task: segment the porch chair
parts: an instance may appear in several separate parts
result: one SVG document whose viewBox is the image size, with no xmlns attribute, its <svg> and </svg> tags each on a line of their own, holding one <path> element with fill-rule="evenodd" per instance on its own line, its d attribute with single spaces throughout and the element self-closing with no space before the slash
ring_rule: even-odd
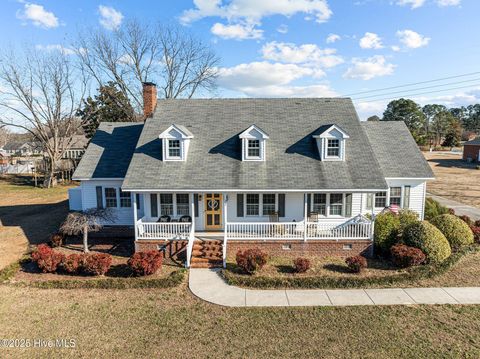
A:
<svg viewBox="0 0 480 359">
<path fill-rule="evenodd" d="M 171 222 L 171 217 L 168 215 L 164 215 L 160 216 L 157 222 L 158 223 L 164 223 Z"/>
<path fill-rule="evenodd" d="M 193 221 L 192 220 L 191 216 L 187 215 L 184 215 L 180 217 L 179 222 L 185 223 L 189 223 Z"/>
</svg>

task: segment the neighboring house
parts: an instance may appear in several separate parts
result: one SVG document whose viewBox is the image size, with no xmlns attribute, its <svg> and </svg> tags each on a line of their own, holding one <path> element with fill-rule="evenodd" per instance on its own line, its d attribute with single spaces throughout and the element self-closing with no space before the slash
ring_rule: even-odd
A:
<svg viewBox="0 0 480 359">
<path fill-rule="evenodd" d="M 475 161 L 480 162 L 480 137 L 477 137 L 477 138 L 464 143 L 463 148 L 463 159 L 470 162 Z"/>
<path fill-rule="evenodd" d="M 69 141 L 65 143 L 65 150 L 62 156 L 62 159 L 67 159 L 80 160 L 83 155 L 88 144 L 88 139 L 83 135 L 73 135 L 71 139 L 67 140 Z M 53 139 L 50 139 L 49 142 L 53 147 Z"/>
<path fill-rule="evenodd" d="M 0 153 L 0 166 L 4 166 L 8 165 L 9 161 L 9 157 L 5 152 L 4 154 L 1 150 Z"/>
<path fill-rule="evenodd" d="M 8 155 L 13 156 L 21 156 L 25 157 L 34 155 L 38 155 L 42 154 L 42 149 L 40 144 L 36 142 L 8 142 L 3 148 L 4 152 Z"/>
<path fill-rule="evenodd" d="M 220 238 L 220 259 L 233 254 L 240 248 L 260 247 L 271 253 L 292 255 L 311 254 L 348 256 L 372 251 L 373 223 L 367 218 L 391 205 L 412 209 L 423 219 L 427 180 L 433 179 L 433 174 L 403 122 L 361 122 L 350 99 L 333 98 L 287 99 L 194 99 L 156 101 L 156 92 L 147 84 L 145 113 L 149 116 L 145 123 L 101 123 L 74 175 L 82 184 L 72 192 L 71 207 L 83 210 L 94 207 L 109 207 L 114 209 L 118 219 L 112 224 L 134 226 L 136 250 L 161 248 L 164 243 L 182 243 L 186 248 L 186 264 L 189 265 L 195 238 Z"/>
</svg>

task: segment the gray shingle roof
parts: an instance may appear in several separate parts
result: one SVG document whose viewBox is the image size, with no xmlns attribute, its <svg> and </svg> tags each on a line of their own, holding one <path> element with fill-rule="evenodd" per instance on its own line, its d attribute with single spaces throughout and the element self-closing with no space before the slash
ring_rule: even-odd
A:
<svg viewBox="0 0 480 359">
<path fill-rule="evenodd" d="M 216 190 L 241 189 L 247 190 L 264 189 L 280 190 L 285 189 L 387 189 L 385 179 L 350 99 L 235 99 L 159 100 L 154 116 L 146 121 L 122 187 L 128 190 L 139 189 L 179 190 L 196 189 Z M 315 140 L 312 138 L 323 126 L 337 124 L 350 135 L 346 147 L 346 162 L 320 162 Z M 191 140 L 187 162 L 161 162 L 162 150 L 159 134 L 173 123 L 185 126 L 196 136 Z M 270 138 L 266 143 L 266 162 L 241 162 L 241 143 L 237 136 L 253 123 L 269 134 Z"/>
<path fill-rule="evenodd" d="M 382 171 L 387 178 L 433 178 L 434 175 L 429 165 L 416 144 L 407 127 L 403 121 L 378 121 L 380 122 L 370 121 L 361 123 L 365 129 Z"/>
<path fill-rule="evenodd" d="M 97 130 L 79 164 L 73 176 L 74 179 L 113 178 L 124 178 L 131 160 L 134 151 L 144 123 L 124 122 L 118 122 L 114 123 L 108 122 L 102 122 Z"/>
<path fill-rule="evenodd" d="M 464 143 L 464 145 L 480 145 L 480 137 L 478 137 L 474 139 Z"/>
</svg>

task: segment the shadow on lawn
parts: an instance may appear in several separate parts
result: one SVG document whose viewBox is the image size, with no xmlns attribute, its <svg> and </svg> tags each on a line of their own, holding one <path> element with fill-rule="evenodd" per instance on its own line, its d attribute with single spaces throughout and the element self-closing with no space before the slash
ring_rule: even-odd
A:
<svg viewBox="0 0 480 359">
<path fill-rule="evenodd" d="M 428 162 L 436 163 L 439 167 L 452 168 L 459 168 L 476 170 L 478 163 L 469 163 L 465 161 L 461 158 L 449 158 L 445 159 L 439 158 L 430 158 L 432 159 L 428 159 Z"/>
</svg>

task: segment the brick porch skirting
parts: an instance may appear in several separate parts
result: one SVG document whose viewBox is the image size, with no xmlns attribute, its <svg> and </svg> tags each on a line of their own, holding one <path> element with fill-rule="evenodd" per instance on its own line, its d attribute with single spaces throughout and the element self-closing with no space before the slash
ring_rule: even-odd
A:
<svg viewBox="0 0 480 359">
<path fill-rule="evenodd" d="M 337 241 L 333 240 L 311 240 L 306 242 L 297 240 L 284 240 L 286 241 L 274 240 L 267 241 L 259 240 L 249 240 L 245 241 L 229 240 L 227 243 L 227 256 L 234 257 L 239 249 L 243 250 L 251 248 L 258 248 L 266 252 L 271 256 L 285 256 L 292 257 L 307 256 L 330 257 L 341 257 L 345 258 L 351 256 L 362 254 L 364 256 L 369 257 L 373 255 L 373 242 L 369 240 L 341 240 Z"/>
<path fill-rule="evenodd" d="M 144 251 L 157 250 L 161 248 L 166 245 L 164 253 L 165 258 L 169 258 L 175 261 L 184 261 L 186 257 L 186 249 L 188 242 L 187 240 L 170 241 L 160 240 L 136 240 L 135 243 L 135 252 Z"/>
</svg>

